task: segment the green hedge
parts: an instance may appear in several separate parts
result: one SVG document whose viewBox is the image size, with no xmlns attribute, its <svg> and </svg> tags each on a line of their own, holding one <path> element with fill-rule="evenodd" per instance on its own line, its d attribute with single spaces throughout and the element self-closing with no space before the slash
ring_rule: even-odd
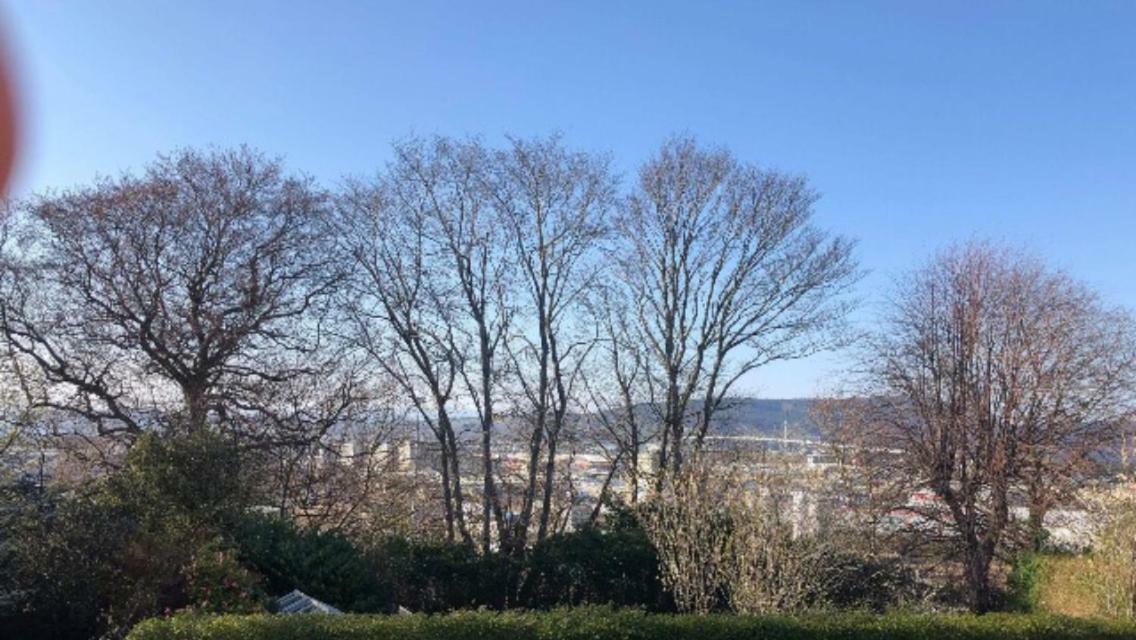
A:
<svg viewBox="0 0 1136 640">
<path fill-rule="evenodd" d="M 747 617 L 722 614 L 702 616 L 645 613 L 637 610 L 577 609 L 548 612 L 509 613 L 465 612 L 441 615 L 379 616 L 369 615 L 322 615 L 180 616 L 145 621 L 133 630 L 127 640 L 670 640 L 939 640 L 1105 639 L 1136 638 L 1136 624 L 1094 621 L 1040 615 L 994 614 L 978 617 L 967 615 L 894 615 L 839 614 L 798 617 Z"/>
</svg>

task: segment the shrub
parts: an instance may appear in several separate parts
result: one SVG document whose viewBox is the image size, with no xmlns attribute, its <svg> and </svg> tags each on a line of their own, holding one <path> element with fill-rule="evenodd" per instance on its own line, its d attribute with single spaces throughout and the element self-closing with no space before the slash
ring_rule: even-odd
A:
<svg viewBox="0 0 1136 640">
<path fill-rule="evenodd" d="M 209 430 L 163 436 L 154 433 L 145 433 L 130 447 L 124 466 L 107 478 L 105 494 L 108 501 L 129 511 L 139 520 L 167 520 L 173 515 L 192 523 L 194 527 L 216 527 L 228 525 L 253 501 L 250 487 L 255 485 L 246 478 L 241 451 L 223 435 Z"/>
<path fill-rule="evenodd" d="M 1045 560 L 1046 569 L 1042 586 L 1040 590 L 1038 609 L 1043 612 L 1078 617 L 1104 617 L 1108 613 L 1103 610 L 1096 585 L 1091 583 L 1092 577 L 1092 567 L 1088 555 L 1077 555 L 1057 555 L 1047 556 Z"/>
<path fill-rule="evenodd" d="M 370 551 L 386 583 L 392 586 L 395 602 L 413 611 L 430 613 L 483 607 L 498 609 L 515 607 L 542 609 L 571 605 L 606 604 L 668 610 L 672 607 L 657 575 L 658 561 L 654 548 L 632 514 L 624 509 L 615 509 L 604 525 L 552 536 L 539 543 L 526 555 L 518 556 L 496 553 L 481 555 L 467 545 L 400 538 L 387 538 Z"/>
<path fill-rule="evenodd" d="M 1013 611 L 1028 613 L 1038 610 L 1044 579 L 1045 565 L 1043 557 L 1039 554 L 1032 551 L 1024 551 L 1015 558 L 1012 570 L 1007 579 L 1006 609 Z"/>
<path fill-rule="evenodd" d="M 150 433 L 138 439 L 127 455 L 121 468 L 108 476 L 75 488 L 9 487 L 0 496 L 0 556 L 5 584 L 0 612 L 0 629 L 21 638 L 63 638 L 120 637 L 137 621 L 162 612 L 188 608 L 243 612 L 256 607 L 255 577 L 236 564 L 218 531 L 242 509 L 245 492 L 241 487 L 238 454 L 217 434 L 203 432 L 162 438 Z"/>
<path fill-rule="evenodd" d="M 1085 577 L 1095 593 L 1099 608 L 1109 616 L 1131 619 L 1136 618 L 1136 534 L 1136 494 L 1131 493 L 1131 485 L 1122 485 L 1098 496 L 1089 503 L 1097 521 L 1091 551 L 1087 557 L 1087 573 Z"/>
<path fill-rule="evenodd" d="M 201 546 L 192 556 L 186 570 L 186 591 L 190 605 L 194 610 L 213 613 L 236 612 L 249 613 L 263 611 L 266 604 L 260 577 L 238 562 L 238 552 L 219 538 Z"/>
<path fill-rule="evenodd" d="M 392 609 L 394 595 L 391 585 L 382 579 L 378 565 L 345 537 L 337 533 L 301 528 L 292 522 L 281 517 L 250 514 L 244 517 L 231 533 L 243 563 L 263 576 L 265 589 L 271 596 L 279 596 L 297 589 L 345 611 L 360 613 L 386 612 Z"/>
<path fill-rule="evenodd" d="M 1037 615 L 991 614 L 979 617 L 968 615 L 833 615 L 804 617 L 652 614 L 628 609 L 584 608 L 566 611 L 517 613 L 467 612 L 446 615 L 376 616 L 341 615 L 249 616 L 181 616 L 144 622 L 131 632 L 129 640 L 525 640 L 744 640 L 748 639 L 807 640 L 957 640 L 1109 640 L 1136 637 L 1136 624 L 1096 621 Z"/>
<path fill-rule="evenodd" d="M 481 555 L 468 546 L 450 543 L 399 538 L 390 538 L 383 542 L 372 552 L 386 581 L 393 586 L 395 603 L 417 612 L 438 612 L 464 608 L 488 607 L 501 610 L 513 603 L 512 590 L 517 581 L 518 560 L 499 554 Z"/>
<path fill-rule="evenodd" d="M 526 562 L 524 582 L 518 600 L 523 607 L 539 609 L 587 604 L 606 604 L 620 606 L 637 606 L 653 609 L 668 608 L 657 573 L 658 557 L 642 529 L 636 526 L 602 528 L 593 527 L 550 537 L 535 546 Z"/>
<path fill-rule="evenodd" d="M 874 558 L 852 553 L 833 554 L 828 561 L 834 575 L 823 598 L 825 603 L 835 608 L 869 610 L 879 613 L 899 609 L 907 609 L 928 602 L 934 590 L 930 585 L 920 579 L 914 570 L 902 560 L 897 558 Z"/>
<path fill-rule="evenodd" d="M 725 602 L 730 579 L 739 577 L 735 561 L 740 556 L 733 551 L 731 497 L 738 493 L 736 473 L 720 473 L 702 458 L 694 458 L 687 461 L 681 472 L 668 476 L 662 488 L 652 500 L 640 506 L 640 516 L 649 537 L 658 554 L 660 577 L 680 611 L 700 613 L 721 609 Z"/>
<path fill-rule="evenodd" d="M 5 605 L 0 611 L 0 630 L 14 638 L 87 638 L 105 629 L 103 618 L 107 592 L 116 587 L 115 558 L 121 554 L 124 539 L 129 533 L 128 523 L 117 514 L 108 513 L 86 496 L 72 497 L 34 487 L 20 487 L 4 491 L 1 498 L 0 541 L 4 548 L 4 566 L 3 585 Z"/>
</svg>

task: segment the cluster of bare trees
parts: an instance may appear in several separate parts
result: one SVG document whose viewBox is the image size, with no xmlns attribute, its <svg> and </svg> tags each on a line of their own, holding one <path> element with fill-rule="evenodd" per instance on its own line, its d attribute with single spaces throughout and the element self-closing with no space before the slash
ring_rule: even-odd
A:
<svg viewBox="0 0 1136 640">
<path fill-rule="evenodd" d="M 448 537 L 473 540 L 464 510 L 470 489 L 462 485 L 460 441 L 452 414 L 472 407 L 480 425 L 481 517 L 480 544 L 487 549 L 495 535 L 504 548 L 520 548 L 551 533 L 557 520 L 558 457 L 566 436 L 583 428 L 583 416 L 600 423 L 613 453 L 613 474 L 625 469 L 636 496 L 645 442 L 656 436 L 664 442 L 662 460 L 677 470 L 683 446 L 702 442 L 710 416 L 719 409 L 739 376 L 768 361 L 804 354 L 829 342 L 846 309 L 839 296 L 855 276 L 849 242 L 830 238 L 809 225 L 813 197 L 801 180 L 743 165 L 723 151 L 705 150 L 689 139 L 670 140 L 641 170 L 637 187 L 624 196 L 606 157 L 566 150 L 557 139 L 512 141 L 505 149 L 489 149 L 477 141 L 440 139 L 397 144 L 393 161 L 375 180 L 353 180 L 339 210 L 344 251 L 358 267 L 347 308 L 354 339 L 402 389 L 437 440 L 443 459 L 442 483 Z M 528 460 L 522 476 L 503 488 L 494 462 L 494 439 L 506 421 Z"/>
<path fill-rule="evenodd" d="M 928 557 L 956 559 L 972 610 L 983 612 L 996 605 L 995 566 L 1023 550 L 1040 550 L 1045 539 L 1046 515 L 1057 506 L 1081 508 L 1097 531 L 1091 538 L 1093 581 L 1107 611 L 1130 616 L 1134 573 L 1130 529 L 1132 488 L 1123 474 L 1124 437 L 1130 434 L 1136 376 L 1136 326 L 1128 313 L 1107 306 L 1088 288 L 1026 254 L 982 243 L 972 243 L 944 251 L 901 282 L 878 330 L 864 341 L 863 386 L 848 397 L 825 399 L 815 404 L 811 415 L 826 440 L 823 466 L 797 461 L 793 470 L 781 467 L 793 456 L 785 454 L 743 463 L 705 459 L 663 479 L 651 504 L 644 508 L 644 521 L 660 555 L 660 569 L 681 608 L 698 612 L 725 602 L 737 611 L 791 610 L 823 592 L 835 553 L 852 550 L 863 559 Z M 782 499 L 788 477 L 798 485 L 791 490 L 827 504 L 827 516 L 804 518 Z"/>
<path fill-rule="evenodd" d="M 604 159 L 564 150 L 556 141 L 513 141 L 507 150 L 492 151 L 473 141 L 436 140 L 430 143 L 415 141 L 395 146 L 396 158 L 377 180 L 353 182 L 341 208 L 345 252 L 358 267 L 347 308 L 356 342 L 399 385 L 437 440 L 442 455 L 442 480 L 447 536 L 473 542 L 465 517 L 460 444 L 452 416 L 455 407 L 473 407 L 480 425 L 481 484 L 481 545 L 489 549 L 492 523 L 502 544 L 524 547 L 536 516 L 538 539 L 549 533 L 559 440 L 580 406 L 576 388 L 596 335 L 582 322 L 586 303 L 600 276 L 598 265 L 607 216 L 615 205 L 615 181 Z M 494 464 L 495 427 L 502 413 L 525 426 L 528 460 L 518 509 L 507 523 Z"/>
<path fill-rule="evenodd" d="M 563 527 L 573 488 L 566 461 L 585 436 L 611 457 L 604 493 L 619 484 L 635 504 L 646 490 L 655 500 L 645 509 L 669 576 L 692 572 L 703 582 L 671 586 L 697 610 L 710 607 L 722 575 L 746 611 L 804 602 L 814 552 L 787 525 L 773 475 L 730 481 L 742 494 L 710 499 L 706 473 L 686 469 L 744 376 L 773 361 L 796 358 L 848 343 L 849 287 L 858 279 L 851 242 L 812 225 L 815 194 L 803 179 L 760 168 L 686 138 L 668 139 L 625 186 L 604 155 L 570 150 L 556 137 L 489 146 L 477 139 L 413 139 L 394 145 L 391 161 L 331 191 L 253 151 L 181 152 L 162 157 L 144 172 L 6 204 L 0 259 L 0 330 L 3 346 L 3 454 L 26 432 L 81 441 L 109 459 L 147 430 L 173 434 L 214 430 L 248 453 L 273 505 L 328 526 L 392 526 L 393 512 L 357 498 L 403 491 L 391 485 L 391 434 L 411 421 L 423 425 L 438 454 L 435 500 L 442 536 L 468 545 L 517 553 Z M 856 496 L 858 525 L 873 546 L 885 515 L 919 487 L 938 497 L 934 516 L 957 535 L 975 610 L 991 607 L 991 563 L 1010 545 L 1039 543 L 1047 511 L 1069 500 L 1103 463 L 1130 415 L 1135 359 L 1132 320 L 1070 278 L 1022 255 L 979 243 L 945 252 L 903 282 L 876 335 L 865 342 L 867 386 L 855 399 L 822 403 L 815 416 L 833 442 L 842 495 Z M 1029 529 L 1021 536 L 1010 514 L 1012 504 L 1027 504 Z"/>
<path fill-rule="evenodd" d="M 245 150 L 165 155 L 139 176 L 129 175 L 9 204 L 0 283 L 0 327 L 11 360 L 25 370 L 18 387 L 29 416 L 66 415 L 62 428 L 93 443 L 125 443 L 151 428 L 173 433 L 215 428 L 264 460 L 280 507 L 314 513 L 347 487 L 315 459 L 344 453 L 344 441 L 364 427 L 386 431 L 404 418 L 422 422 L 440 451 L 440 503 L 447 538 L 517 551 L 564 525 L 564 455 L 585 431 L 600 433 L 614 460 L 610 482 L 626 475 L 637 497 L 646 442 L 661 441 L 660 465 L 677 473 L 687 447 L 698 447 L 740 376 L 772 360 L 801 356 L 836 343 L 847 308 L 843 293 L 856 277 L 851 244 L 810 225 L 814 196 L 802 179 L 740 163 L 727 153 L 682 137 L 667 141 L 625 192 L 605 156 L 566 149 L 558 138 L 514 140 L 497 149 L 474 139 L 437 138 L 396 143 L 392 159 L 371 178 L 352 178 L 336 193 L 285 171 L 279 162 Z M 523 471 L 507 471 L 499 461 L 505 449 L 522 451 Z M 477 426 L 475 440 L 460 428 L 472 417 Z M 366 463 L 356 476 L 382 475 Z M 315 477 L 336 489 L 313 487 Z"/>
</svg>

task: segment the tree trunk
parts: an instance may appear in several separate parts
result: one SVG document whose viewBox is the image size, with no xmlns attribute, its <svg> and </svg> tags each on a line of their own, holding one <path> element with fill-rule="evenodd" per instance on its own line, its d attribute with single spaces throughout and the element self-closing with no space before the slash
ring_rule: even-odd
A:
<svg viewBox="0 0 1136 640">
<path fill-rule="evenodd" d="M 537 488 L 537 480 L 539 473 L 540 454 L 543 447 L 544 426 L 543 407 L 538 407 L 538 419 L 531 436 L 530 442 L 526 489 L 523 497 L 522 512 L 514 532 L 514 552 L 523 551 L 530 526 Z"/>
<path fill-rule="evenodd" d="M 194 433 L 204 430 L 207 425 L 208 417 L 208 406 L 207 395 L 204 385 L 190 383 L 183 385 L 183 395 L 187 413 L 187 421 L 185 428 L 187 432 Z"/>
<path fill-rule="evenodd" d="M 548 441 L 547 454 L 543 492 L 542 503 L 538 533 L 538 540 L 542 540 L 547 536 L 550 517 L 552 506 L 552 498 L 554 489 L 555 475 L 555 459 L 557 448 L 557 444 L 556 439 L 550 437 Z"/>
<path fill-rule="evenodd" d="M 483 486 L 483 510 L 482 545 L 484 553 L 489 553 L 491 549 L 491 521 L 496 520 L 499 542 L 503 546 L 508 536 L 498 497 L 493 473 L 492 450 L 493 404 L 492 399 L 492 367 L 490 337 L 484 324 L 482 322 L 479 329 L 481 359 L 482 425 Z"/>
<path fill-rule="evenodd" d="M 452 426 L 447 415 L 439 421 L 443 425 L 447 445 L 450 451 L 451 479 L 453 486 L 454 516 L 458 532 L 464 544 L 473 546 L 473 539 L 465 519 L 464 502 L 464 495 L 461 483 L 460 462 L 459 454 Z"/>
<path fill-rule="evenodd" d="M 990 569 L 992 554 L 987 552 L 983 544 L 976 542 L 968 543 L 964 561 L 965 565 L 969 604 L 972 611 L 977 614 L 983 614 L 991 611 L 994 605 L 990 576 Z"/>
<path fill-rule="evenodd" d="M 454 514 L 451 489 L 449 455 L 444 447 L 441 453 L 442 481 L 444 512 L 444 517 L 446 528 L 446 540 L 450 543 L 454 542 L 455 538 L 455 531 Z"/>
<path fill-rule="evenodd" d="M 630 448 L 631 462 L 630 478 L 631 486 L 631 495 L 630 500 L 632 505 L 638 505 L 640 472 L 639 464 L 640 460 L 640 441 L 639 437 L 638 424 L 635 420 L 633 413 L 634 409 L 632 404 L 628 402 L 631 431 L 631 444 Z"/>
<path fill-rule="evenodd" d="M 1044 524 L 1044 520 L 1048 509 L 1042 504 L 1035 503 L 1030 505 L 1028 517 L 1027 528 L 1030 537 L 1029 544 L 1033 551 L 1037 552 L 1041 552 L 1047 535 Z"/>
</svg>

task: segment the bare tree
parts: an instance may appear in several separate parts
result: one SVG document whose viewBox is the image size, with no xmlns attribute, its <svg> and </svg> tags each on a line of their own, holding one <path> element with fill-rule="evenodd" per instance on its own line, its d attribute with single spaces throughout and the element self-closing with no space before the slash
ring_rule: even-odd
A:
<svg viewBox="0 0 1136 640">
<path fill-rule="evenodd" d="M 815 196 L 804 180 L 740 163 L 725 151 L 702 148 L 691 138 L 670 139 L 640 170 L 638 184 L 618 222 L 621 240 L 612 255 L 635 311 L 638 337 L 649 349 L 650 405 L 656 409 L 662 427 L 661 468 L 680 469 L 687 440 L 700 447 L 714 414 L 722 408 L 738 378 L 770 362 L 804 356 L 840 343 L 837 330 L 850 306 L 843 295 L 856 277 L 851 241 L 832 237 L 811 225 Z"/>
<path fill-rule="evenodd" d="M 318 438 L 355 397 L 350 379 L 321 399 L 307 395 L 299 405 L 291 392 L 302 380 L 329 379 L 327 367 L 339 360 L 327 352 L 321 321 L 324 303 L 340 277 L 324 244 L 327 197 L 307 179 L 287 176 L 279 163 L 247 149 L 207 153 L 186 151 L 159 158 L 143 175 L 100 180 L 93 186 L 37 197 L 14 207 L 16 236 L 6 249 L 0 327 L 13 352 L 36 364 L 49 386 L 35 405 L 74 413 L 96 424 L 100 433 L 133 436 L 174 412 L 178 418 L 165 426 L 193 430 L 215 423 L 260 442 Z"/>
<path fill-rule="evenodd" d="M 263 443 L 247 457 L 257 470 L 254 476 L 268 498 L 265 502 L 309 525 L 324 530 L 362 531 L 364 521 L 370 526 L 377 523 L 376 512 L 395 513 L 391 503 L 377 500 L 378 496 L 391 488 L 392 470 L 399 463 L 390 456 L 389 445 L 396 432 L 397 418 L 391 385 L 386 379 L 368 384 L 358 382 L 360 375 L 355 369 L 321 379 L 303 378 L 294 385 L 280 385 L 275 388 L 272 404 L 283 417 L 278 423 L 262 416 L 267 430 L 257 442 Z M 340 392 L 345 388 L 351 389 L 348 401 Z"/>
<path fill-rule="evenodd" d="M 1085 483 L 1107 472 L 1132 424 L 1136 385 L 1136 326 L 1128 312 L 1106 308 L 1095 293 L 1061 274 L 1046 274 L 1041 264 L 1026 265 L 1025 279 L 1035 299 L 1022 301 L 1034 326 L 1017 380 L 1029 388 L 1032 414 L 1023 426 L 1023 462 L 1020 479 L 1028 508 L 1029 542 L 1039 551 L 1045 539 L 1045 516 L 1053 507 L 1070 502 Z"/>
<path fill-rule="evenodd" d="M 857 549 L 869 558 L 886 553 L 905 553 L 905 544 L 913 537 L 906 534 L 920 532 L 911 530 L 905 523 L 892 521 L 896 510 L 910 511 L 909 498 L 916 487 L 903 459 L 906 453 L 898 446 L 890 425 L 883 418 L 876 399 L 868 397 L 822 397 L 810 409 L 810 418 L 818 427 L 825 445 L 822 450 L 833 463 L 830 480 L 825 489 L 825 495 L 834 510 L 841 514 L 838 526 L 853 533 L 857 539 Z"/>
<path fill-rule="evenodd" d="M 448 284 L 437 273 L 440 268 L 438 253 L 427 234 L 429 204 L 417 181 L 396 169 L 395 174 L 374 184 L 352 182 L 340 203 L 342 228 L 339 235 L 348 259 L 358 267 L 343 303 L 352 323 L 354 341 L 380 366 L 381 372 L 396 381 L 439 445 L 443 509 L 448 541 L 459 535 L 466 544 L 473 544 L 465 517 L 465 496 L 461 482 L 460 449 L 451 414 L 460 367 L 467 355 L 456 350 L 455 327 L 448 323 Z"/>
<path fill-rule="evenodd" d="M 582 367 L 595 340 L 595 331 L 580 321 L 579 309 L 598 276 L 595 254 L 606 216 L 614 201 L 614 180 L 604 159 L 563 149 L 558 140 L 512 141 L 508 149 L 492 152 L 476 142 L 436 139 L 430 143 L 411 141 L 396 146 L 396 159 L 376 185 L 352 184 L 344 198 L 345 241 L 360 273 L 362 285 L 348 295 L 357 341 L 402 386 L 442 445 L 444 502 L 465 537 L 458 449 L 449 413 L 456 402 L 474 406 L 481 424 L 483 547 L 490 545 L 489 523 L 496 520 L 501 548 L 524 549 L 534 522 L 539 540 L 552 529 L 559 443 L 572 414 Z M 506 523 L 502 499 L 508 500 L 513 474 L 494 469 L 493 434 L 502 414 L 512 414 L 514 425 L 527 424 L 528 470 L 520 480 L 515 518 Z"/>
<path fill-rule="evenodd" d="M 493 436 L 497 426 L 503 371 L 501 349 L 514 314 L 509 290 L 513 264 L 507 241 L 508 227 L 488 198 L 485 187 L 488 153 L 479 142 L 438 138 L 429 143 L 414 140 L 396 145 L 396 159 L 390 171 L 390 179 L 397 182 L 406 202 L 413 204 L 424 222 L 423 239 L 430 253 L 439 282 L 437 307 L 441 314 L 451 352 L 463 356 L 454 363 L 467 398 L 476 410 L 481 432 L 480 452 L 482 471 L 482 548 L 488 552 L 492 544 L 491 525 L 495 522 L 499 541 L 506 543 L 510 534 L 498 491 L 494 461 Z"/>
<path fill-rule="evenodd" d="M 4 344 L 0 356 L 0 462 L 4 461 L 9 451 L 15 449 L 25 438 L 31 418 L 31 406 L 34 398 L 41 395 L 42 381 L 32 377 L 34 365 L 29 366 L 25 358 L 21 358 L 9 344 Z M 0 205 L 0 259 L 6 259 L 10 227 L 10 220 L 6 206 Z M 12 274 L 12 270 L 0 265 L 0 291 L 7 291 L 8 279 Z M 0 467 L 0 477 L 7 469 Z"/>
<path fill-rule="evenodd" d="M 606 453 L 610 467 L 591 518 L 597 520 L 614 478 L 621 476 L 628 488 L 627 500 L 633 505 L 639 503 L 643 481 L 650 481 L 649 473 L 643 473 L 649 466 L 647 447 L 657 439 L 658 431 L 648 417 L 643 403 L 648 394 L 646 367 L 648 356 L 644 347 L 636 338 L 626 299 L 614 294 L 610 287 L 600 286 L 591 307 L 592 320 L 600 329 L 600 339 L 590 372 L 583 379 L 591 414 L 593 446 Z"/>
<path fill-rule="evenodd" d="M 595 332 L 581 324 L 583 303 L 600 276 L 597 251 L 615 200 L 615 181 L 606 159 L 565 150 L 557 138 L 531 141 L 512 139 L 509 149 L 493 154 L 487 185 L 493 203 L 509 230 L 519 274 L 517 285 L 520 302 L 512 339 L 506 343 L 526 409 L 521 411 L 531 424 L 527 476 L 520 512 L 512 536 L 515 545 L 525 545 L 540 486 L 538 540 L 546 538 L 552 517 L 558 447 L 575 399 L 575 391 L 587 356 L 596 341 Z"/>
<path fill-rule="evenodd" d="M 1105 309 L 1091 292 L 1061 273 L 1052 271 L 1033 259 L 982 244 L 972 244 L 942 253 L 904 283 L 872 346 L 870 368 L 878 385 L 875 391 L 897 440 L 907 451 L 913 474 L 941 500 L 960 539 L 971 607 L 980 612 L 992 607 L 991 564 L 1011 534 L 1010 506 L 1016 492 L 1033 493 L 1032 485 L 1042 478 L 1060 487 L 1058 479 L 1106 443 L 1127 411 L 1132 372 L 1131 320 L 1125 315 Z M 1076 482 L 1076 473 L 1059 481 Z"/>
</svg>

